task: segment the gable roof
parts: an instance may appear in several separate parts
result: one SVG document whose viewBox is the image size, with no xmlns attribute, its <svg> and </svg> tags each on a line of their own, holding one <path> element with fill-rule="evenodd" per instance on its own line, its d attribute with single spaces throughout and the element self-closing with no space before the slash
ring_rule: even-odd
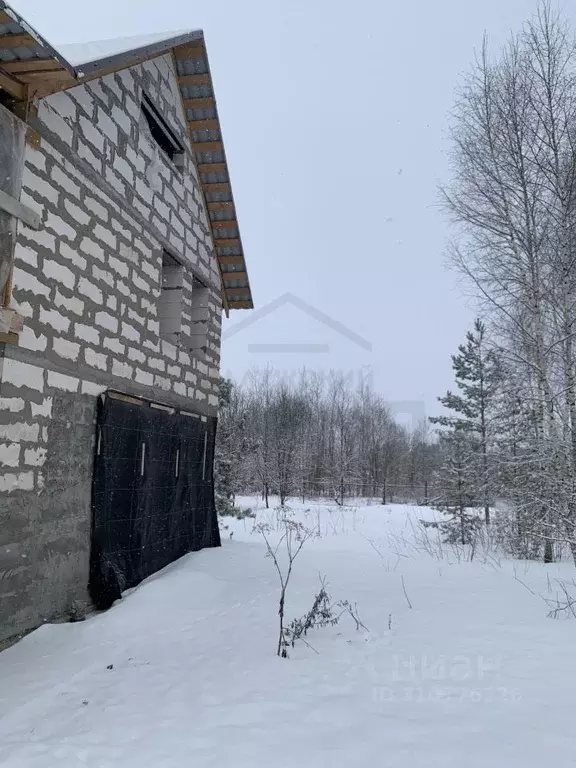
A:
<svg viewBox="0 0 576 768">
<path fill-rule="evenodd" d="M 225 309 L 254 308 L 235 207 L 220 123 L 203 32 L 196 30 L 162 33 L 82 44 L 64 45 L 54 48 L 4 1 L 0 0 L 0 91 L 17 103 L 28 104 L 33 98 L 41 98 L 115 71 L 121 70 L 171 51 L 175 62 L 183 108 L 187 119 L 191 145 L 209 218 L 222 280 L 223 301 Z"/>
<path fill-rule="evenodd" d="M 186 42 L 202 37 L 202 31 L 178 30 L 180 31 L 156 33 L 80 43 L 58 44 L 58 50 L 77 70 L 81 70 L 86 73 L 91 68 L 96 70 L 101 69 L 114 60 L 126 56 L 130 59 L 139 51 L 151 52 L 157 45 L 157 52 L 161 53 L 169 49 L 179 41 Z"/>
</svg>

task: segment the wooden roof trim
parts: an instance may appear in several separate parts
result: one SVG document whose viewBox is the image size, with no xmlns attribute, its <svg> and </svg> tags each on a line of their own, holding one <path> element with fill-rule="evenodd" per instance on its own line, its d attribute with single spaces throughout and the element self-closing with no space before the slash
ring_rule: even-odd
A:
<svg viewBox="0 0 576 768">
<path fill-rule="evenodd" d="M 26 33 L 22 34 L 5 34 L 0 36 L 0 48 L 10 49 L 20 47 L 35 47 L 41 45 L 32 36 Z"/>
<path fill-rule="evenodd" d="M 129 64 L 115 65 L 109 67 L 101 70 L 97 70 L 81 76 L 72 77 L 70 83 L 60 82 L 56 79 L 45 78 L 43 83 L 36 88 L 36 95 L 40 98 L 42 98 L 78 85 L 84 84 L 128 68 L 136 66 L 159 57 L 166 54 L 153 53 L 149 55 L 135 57 Z"/>
<path fill-rule="evenodd" d="M 242 245 L 241 244 L 239 236 L 234 238 L 214 238 L 217 247 L 229 247 Z"/>
<path fill-rule="evenodd" d="M 199 173 L 214 173 L 227 172 L 227 164 L 222 162 L 217 163 L 201 163 L 197 164 L 197 169 Z"/>
<path fill-rule="evenodd" d="M 44 89 L 47 85 L 54 91 L 62 90 L 62 86 L 66 88 L 74 87 L 78 82 L 75 77 L 65 70 L 62 69 L 48 72 L 32 72 L 22 73 L 18 75 L 19 79 L 34 86 L 34 95 L 38 96 L 38 87 Z"/>
<path fill-rule="evenodd" d="M 223 271 L 224 280 L 248 280 L 248 276 L 245 270 L 241 271 L 239 270 L 237 271 Z"/>
<path fill-rule="evenodd" d="M 212 118 L 214 119 L 205 119 L 195 120 L 193 119 L 189 120 L 192 130 L 209 130 L 220 129 L 220 125 L 218 119 Z"/>
<path fill-rule="evenodd" d="M 226 317 L 229 317 L 229 304 L 223 277 L 222 266 L 218 258 L 213 232 L 211 228 L 212 240 L 214 244 L 214 248 L 220 277 L 221 293 L 222 302 Z M 197 176 L 200 181 L 200 173 L 198 171 L 198 166 L 194 149 L 194 143 L 192 137 L 192 130 L 190 126 L 190 121 L 187 120 L 188 132 L 189 139 L 192 152 L 192 160 L 196 167 Z M 178 78 L 181 102 L 186 117 L 186 111 L 183 102 L 183 98 L 180 78 L 177 73 L 176 51 L 173 49 L 172 54 L 174 69 Z M 208 205 L 206 198 L 206 194 L 201 181 L 200 182 L 201 194 L 208 220 L 209 220 Z"/>
<path fill-rule="evenodd" d="M 211 202 L 207 203 L 209 211 L 230 210 L 235 209 L 234 203 L 231 201 L 224 201 L 220 202 Z"/>
<path fill-rule="evenodd" d="M 30 26 L 21 16 L 7 5 L 4 0 L 0 0 L 0 23 L 7 25 L 15 25 L 20 31 L 0 35 L 0 49 L 11 51 L 21 47 L 31 48 L 37 53 L 32 59 L 0 61 L 0 87 L 9 93 L 12 98 L 20 104 L 27 105 L 30 100 L 38 95 L 38 82 L 46 78 L 58 83 L 58 91 L 64 86 L 70 87 L 76 83 L 75 73 L 71 65 L 62 58 L 55 49 L 34 30 Z"/>
<path fill-rule="evenodd" d="M 207 211 L 227 210 L 231 212 L 233 218 L 225 220 L 209 219 L 220 272 L 224 300 L 227 307 L 246 308 L 253 307 L 251 292 L 238 225 L 230 181 L 213 184 L 200 181 Z M 179 75 L 179 83 L 181 88 L 182 104 L 186 114 L 188 109 L 213 109 L 216 117 L 209 119 L 188 119 L 189 133 L 199 174 L 224 173 L 229 177 L 223 141 L 194 142 L 194 131 L 213 130 L 221 132 L 215 97 L 184 98 L 183 87 L 208 84 L 213 95 L 213 87 L 207 53 L 204 42 L 196 42 L 174 48 L 174 61 L 198 60 L 205 61 L 209 73 L 200 75 Z M 205 195 L 212 192 L 230 192 L 231 201 L 207 203 Z M 224 156 L 224 162 L 212 163 L 199 162 L 204 152 L 218 152 Z M 218 249 L 232 243 L 239 248 L 241 255 L 230 257 L 219 256 Z M 216 237 L 216 232 L 235 230 L 239 233 L 235 238 L 220 239 Z M 246 286 L 235 290 L 226 284 L 231 281 L 246 281 Z M 222 271 L 223 264 L 233 264 L 242 267 L 236 271 Z M 236 296 L 249 296 L 249 300 L 235 300 Z"/>
<path fill-rule="evenodd" d="M 244 260 L 243 255 L 220 255 L 219 258 L 222 264 L 243 264 Z"/>
<path fill-rule="evenodd" d="M 204 152 L 210 152 L 215 151 L 220 152 L 224 152 L 224 147 L 222 139 L 217 141 L 199 142 L 194 142 L 193 146 L 194 150 L 197 154 Z M 194 121 L 188 121 L 190 124 L 192 129 L 194 129 Z"/>
<path fill-rule="evenodd" d="M 196 41 L 176 47 L 174 53 L 176 60 L 185 60 L 189 59 L 202 60 L 207 60 L 207 55 L 204 42 L 202 41 Z"/>
<path fill-rule="evenodd" d="M 26 60 L 6 61 L 1 64 L 3 70 L 16 75 L 29 72 L 47 72 L 60 71 L 62 68 L 57 60 L 50 58 L 43 59 L 37 58 Z M 0 36 L 0 49 L 2 40 Z"/>
<path fill-rule="evenodd" d="M 189 98 L 183 99 L 183 103 L 185 110 L 191 109 L 202 108 L 208 108 L 215 107 L 216 103 L 214 97 L 200 97 L 198 98 Z"/>
<path fill-rule="evenodd" d="M 179 77 L 180 84 L 185 86 L 204 85 L 211 85 L 211 79 L 209 74 L 191 74 L 189 75 L 183 75 Z"/>
<path fill-rule="evenodd" d="M 11 97 L 18 101 L 23 102 L 27 100 L 28 96 L 28 88 L 25 84 L 12 77 L 8 73 L 4 73 L 0 68 L 0 88 L 10 94 Z"/>
<path fill-rule="evenodd" d="M 226 284 L 229 280 L 246 280 L 247 284 L 242 290 L 250 299 L 245 306 L 252 307 L 251 291 L 243 252 L 243 248 L 239 230 L 223 140 L 202 142 L 193 141 L 194 131 L 213 130 L 221 131 L 216 101 L 213 95 L 213 86 L 207 52 L 204 44 L 195 43 L 191 45 L 184 45 L 174 50 L 175 61 L 200 60 L 205 62 L 208 73 L 203 75 L 180 75 L 179 80 L 184 110 L 198 108 L 214 108 L 215 117 L 208 120 L 200 120 L 188 119 L 189 132 L 193 150 L 195 155 L 197 168 L 201 174 L 224 173 L 229 179 L 225 182 L 211 183 L 203 181 L 200 175 L 204 199 L 211 193 L 228 193 L 231 199 L 227 201 L 206 203 L 208 212 L 215 210 L 226 210 L 231 212 L 233 218 L 226 220 L 209 219 L 222 281 L 223 289 L 227 301 L 230 305 L 234 295 Z M 220 248 L 234 246 L 240 251 L 240 256 L 228 263 L 238 264 L 245 269 L 235 272 L 223 272 L 222 265 L 227 263 L 219 253 Z M 196 99 L 185 98 L 185 87 L 198 84 L 209 84 L 212 96 L 208 98 Z M 204 163 L 202 155 L 207 152 L 219 152 L 223 157 L 223 162 L 213 163 Z M 230 230 L 238 233 L 235 238 L 220 238 L 215 235 Z"/>
<path fill-rule="evenodd" d="M 213 230 L 230 229 L 238 229 L 238 222 L 234 219 L 220 219 L 218 220 L 214 219 L 210 219 Z"/>
<path fill-rule="evenodd" d="M 227 182 L 209 183 L 204 183 L 203 186 L 206 193 L 215 192 L 231 192 L 231 184 L 228 180 Z"/>
</svg>

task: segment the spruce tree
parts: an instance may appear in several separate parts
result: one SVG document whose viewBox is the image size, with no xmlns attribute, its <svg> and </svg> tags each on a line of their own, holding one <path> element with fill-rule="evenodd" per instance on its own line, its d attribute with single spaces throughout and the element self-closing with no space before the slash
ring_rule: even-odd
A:
<svg viewBox="0 0 576 768">
<path fill-rule="evenodd" d="M 451 357 L 458 393 L 449 392 L 438 400 L 453 414 L 430 418 L 431 422 L 449 428 L 444 437 L 444 442 L 452 440 L 454 444 L 448 453 L 459 458 L 455 460 L 460 472 L 466 472 L 466 486 L 473 490 L 474 504 L 483 506 L 486 524 L 490 524 L 490 508 L 492 503 L 493 487 L 491 479 L 490 454 L 493 436 L 492 431 L 492 417 L 501 378 L 498 354 L 488 347 L 485 327 L 481 320 L 477 319 L 472 330 L 467 333 L 466 342 L 458 347 L 458 353 Z"/>
<path fill-rule="evenodd" d="M 473 544 L 476 531 L 481 525 L 480 518 L 470 508 L 474 506 L 474 477 L 473 452 L 469 432 L 457 424 L 449 431 L 440 434 L 440 445 L 444 459 L 439 472 L 439 479 L 442 486 L 442 498 L 434 506 L 446 515 L 447 519 L 443 522 L 433 525 L 440 529 L 447 543 Z"/>
</svg>

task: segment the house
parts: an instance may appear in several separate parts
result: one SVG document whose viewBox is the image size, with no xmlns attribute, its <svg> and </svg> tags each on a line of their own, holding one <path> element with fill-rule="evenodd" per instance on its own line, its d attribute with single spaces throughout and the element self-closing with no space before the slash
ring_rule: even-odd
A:
<svg viewBox="0 0 576 768">
<path fill-rule="evenodd" d="M 53 619 L 78 616 L 92 601 L 100 608 L 110 604 L 120 593 L 184 553 L 219 543 L 213 495 L 212 462 L 216 424 L 222 311 L 253 307 L 203 33 L 196 31 L 54 49 L 13 10 L 0 0 L 0 295 L 3 299 L 0 311 L 0 642 Z"/>
</svg>

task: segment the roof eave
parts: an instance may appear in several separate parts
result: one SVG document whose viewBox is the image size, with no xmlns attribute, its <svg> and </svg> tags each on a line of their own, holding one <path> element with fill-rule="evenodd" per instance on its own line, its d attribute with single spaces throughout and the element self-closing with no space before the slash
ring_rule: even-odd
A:
<svg viewBox="0 0 576 768">
<path fill-rule="evenodd" d="M 212 220 L 207 196 L 213 186 L 228 188 L 229 198 L 226 204 L 231 212 L 231 221 L 237 223 L 236 209 L 218 111 L 205 39 L 203 37 L 193 45 L 180 44 L 174 48 L 173 55 L 175 60 L 183 109 L 189 128 L 189 137 L 197 170 L 197 174 L 202 191 L 221 277 L 223 304 L 227 315 L 229 309 L 253 308 L 253 301 L 240 230 L 236 225 L 237 234 L 231 238 L 237 243 L 238 251 L 237 258 L 242 260 L 239 271 L 244 272 L 246 285 L 242 288 L 227 286 L 226 281 L 235 279 L 232 272 L 225 272 L 222 267 L 226 257 L 221 255 L 219 250 L 224 244 L 224 240 L 216 236 L 217 229 L 225 229 L 226 220 Z M 190 79 L 196 79 L 209 86 L 211 96 L 207 98 L 213 102 L 214 118 L 208 122 L 215 122 L 219 139 L 212 141 L 208 141 L 208 145 L 220 145 L 223 163 L 219 160 L 214 163 L 214 167 L 223 167 L 227 181 L 213 185 L 203 179 L 203 175 L 210 172 L 210 163 L 197 159 L 197 154 L 205 152 L 206 143 L 194 141 L 194 131 L 203 129 L 205 121 L 191 119 L 188 115 L 188 109 L 194 109 L 194 99 L 186 98 L 185 89 L 190 86 Z M 206 70 L 204 74 L 191 75 L 180 72 L 177 64 L 183 61 L 205 61 Z M 204 103 L 206 99 L 198 96 L 198 101 Z M 239 291 L 243 292 L 238 296 Z"/>
<path fill-rule="evenodd" d="M 203 30 L 195 30 L 188 33 L 130 50 L 77 65 L 74 68 L 79 77 L 87 76 L 111 69 L 134 66 L 134 59 L 147 58 L 167 52 L 178 46 L 188 44 L 192 42 L 204 42 Z"/>
<path fill-rule="evenodd" d="M 39 45 L 45 50 L 49 57 L 54 59 L 59 63 L 73 75 L 75 76 L 75 68 L 44 38 L 19 14 L 4 0 L 0 0 L 0 11 L 4 11 L 10 17 L 32 37 L 36 40 Z"/>
</svg>

